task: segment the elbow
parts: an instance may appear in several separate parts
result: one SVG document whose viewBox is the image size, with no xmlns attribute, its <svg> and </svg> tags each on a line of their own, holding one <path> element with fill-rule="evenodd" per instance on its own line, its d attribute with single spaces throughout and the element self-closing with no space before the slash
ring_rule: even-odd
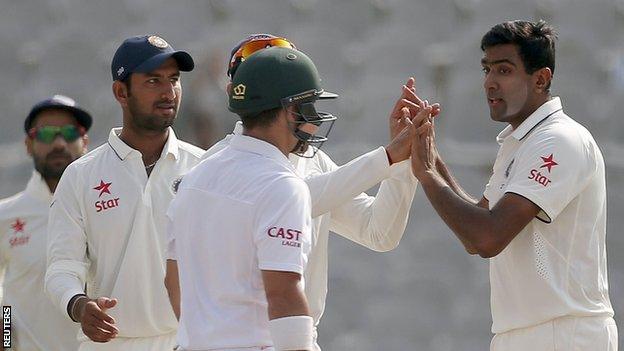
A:
<svg viewBox="0 0 624 351">
<path fill-rule="evenodd" d="M 505 247 L 496 241 L 494 240 L 488 240 L 477 243 L 474 247 L 474 252 L 483 258 L 492 258 L 496 256 L 501 252 L 502 252 Z"/>
<path fill-rule="evenodd" d="M 372 244 L 371 248 L 373 251 L 382 253 L 391 251 L 398 247 L 399 243 L 399 240 L 383 240 L 376 242 L 373 246 Z"/>
</svg>

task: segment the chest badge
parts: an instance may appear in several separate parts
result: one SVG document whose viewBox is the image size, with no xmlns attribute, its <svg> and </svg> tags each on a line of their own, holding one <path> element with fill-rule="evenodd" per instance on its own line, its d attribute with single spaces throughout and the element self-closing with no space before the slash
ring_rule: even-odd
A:
<svg viewBox="0 0 624 351">
<path fill-rule="evenodd" d="M 25 233 L 24 229 L 26 225 L 26 222 L 21 220 L 20 218 L 16 218 L 15 222 L 10 225 L 13 230 L 13 236 L 9 239 L 9 243 L 11 248 L 27 244 L 29 241 L 30 235 Z"/>
<path fill-rule="evenodd" d="M 108 210 L 119 206 L 119 198 L 113 198 L 107 199 L 103 199 L 96 201 L 94 205 L 97 213 L 103 211 Z M 112 196 L 111 189 L 112 182 L 105 182 L 102 180 L 100 180 L 100 184 L 92 188 L 94 190 L 99 191 L 98 198 L 99 200 L 103 195 L 107 194 Z"/>
</svg>

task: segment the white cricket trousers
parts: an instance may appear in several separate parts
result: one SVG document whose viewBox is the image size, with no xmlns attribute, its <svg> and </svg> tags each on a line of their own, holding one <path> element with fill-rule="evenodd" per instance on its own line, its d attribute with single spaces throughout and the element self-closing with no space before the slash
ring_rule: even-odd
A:
<svg viewBox="0 0 624 351">
<path fill-rule="evenodd" d="M 538 325 L 520 329 L 516 329 L 503 333 L 495 335 L 491 342 L 490 351 L 611 351 L 618 351 L 618 335 L 616 323 L 613 318 L 604 316 L 592 317 L 583 317 L 567 316 L 554 319 Z"/>
<path fill-rule="evenodd" d="M 153 337 L 139 338 L 129 338 L 117 337 L 106 343 L 96 343 L 90 340 L 81 343 L 79 347 L 78 351 L 118 351 L 122 350 L 133 351 L 172 351 L 176 345 L 176 332 L 172 333 Z"/>
</svg>

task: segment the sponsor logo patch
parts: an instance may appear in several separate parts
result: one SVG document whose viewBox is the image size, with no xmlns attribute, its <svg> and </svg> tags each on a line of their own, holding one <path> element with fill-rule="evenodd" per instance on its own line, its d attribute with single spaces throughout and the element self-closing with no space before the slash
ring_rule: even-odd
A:
<svg viewBox="0 0 624 351">
<path fill-rule="evenodd" d="M 285 246 L 297 247 L 301 247 L 300 238 L 302 232 L 299 230 L 287 228 L 279 227 L 270 227 L 267 232 L 268 236 L 274 238 L 282 240 L 281 244 Z"/>
<path fill-rule="evenodd" d="M 112 199 L 104 200 L 100 200 L 96 201 L 94 205 L 97 213 L 106 210 L 119 206 L 119 198 L 114 198 Z M 107 183 L 100 179 L 100 184 L 92 189 L 98 191 L 99 191 L 98 199 L 102 197 L 102 195 L 107 194 L 111 195 L 110 189 L 112 182 Z"/>
<path fill-rule="evenodd" d="M 537 169 L 532 169 L 528 178 L 533 180 L 545 187 L 549 185 L 551 181 L 545 173 L 543 174 Z M 542 162 L 543 162 L 539 169 L 546 168 L 549 175 L 554 167 L 558 165 L 558 163 L 554 161 L 554 157 L 552 153 L 548 156 L 541 156 Z"/>
<path fill-rule="evenodd" d="M 11 224 L 11 228 L 13 229 L 13 236 L 9 239 L 9 243 L 11 248 L 27 244 L 29 241 L 30 235 L 25 233 L 24 229 L 26 224 L 27 223 L 19 218 L 17 218 L 14 223 Z"/>
</svg>

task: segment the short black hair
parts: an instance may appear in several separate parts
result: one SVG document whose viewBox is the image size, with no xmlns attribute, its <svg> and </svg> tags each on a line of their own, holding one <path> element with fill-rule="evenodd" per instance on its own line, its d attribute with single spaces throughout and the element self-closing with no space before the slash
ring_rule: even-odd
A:
<svg viewBox="0 0 624 351">
<path fill-rule="evenodd" d="M 267 127 L 273 123 L 276 120 L 279 113 L 282 109 L 282 107 L 278 107 L 260 112 L 261 113 L 250 115 L 241 115 L 240 117 L 244 127 L 247 129 L 253 129 L 259 127 Z"/>
<path fill-rule="evenodd" d="M 540 69 L 545 67 L 549 68 L 554 75 L 555 69 L 555 42 L 557 36 L 552 26 L 548 25 L 545 21 L 532 22 L 526 21 L 516 20 L 501 23 L 494 26 L 484 35 L 481 41 L 481 50 L 484 51 L 488 48 L 499 45 L 510 44 L 517 45 L 520 57 L 527 73 L 531 74 Z"/>
</svg>

